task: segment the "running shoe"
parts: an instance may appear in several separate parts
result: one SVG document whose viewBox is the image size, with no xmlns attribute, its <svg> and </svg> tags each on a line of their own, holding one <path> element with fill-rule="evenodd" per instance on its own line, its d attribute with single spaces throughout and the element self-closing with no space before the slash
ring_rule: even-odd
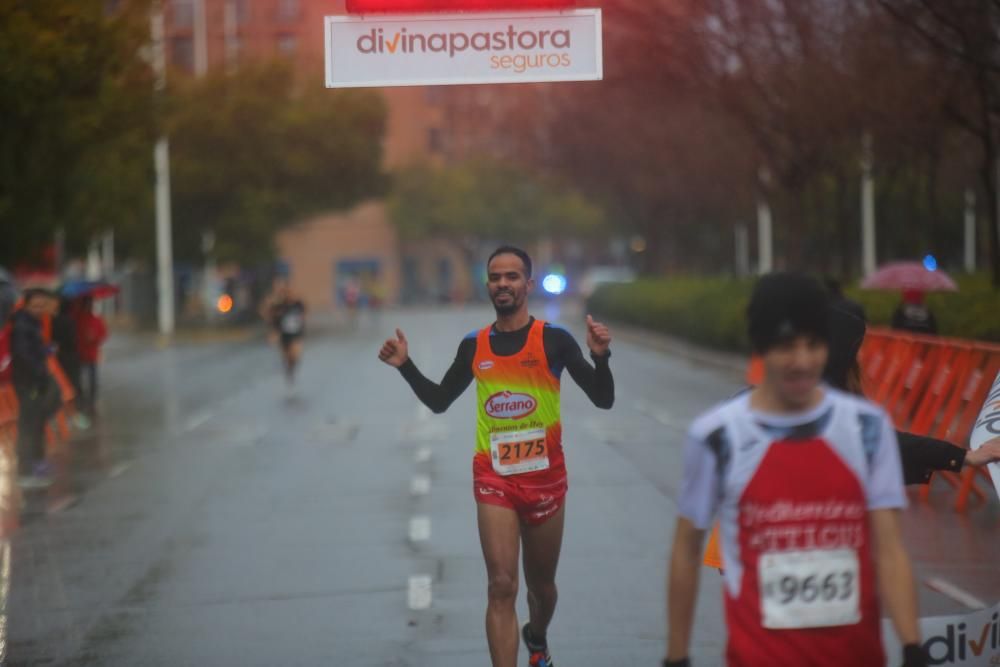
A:
<svg viewBox="0 0 1000 667">
<path fill-rule="evenodd" d="M 529 653 L 529 667 L 555 667 L 546 643 L 536 643 L 532 637 L 529 630 L 529 624 L 526 623 L 522 629 L 522 636 Z"/>
</svg>

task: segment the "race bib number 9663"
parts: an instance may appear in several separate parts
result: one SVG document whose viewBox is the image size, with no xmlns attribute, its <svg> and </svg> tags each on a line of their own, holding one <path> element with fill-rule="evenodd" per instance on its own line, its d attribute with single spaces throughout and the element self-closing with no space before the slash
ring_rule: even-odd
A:
<svg viewBox="0 0 1000 667">
<path fill-rule="evenodd" d="M 510 475 L 547 469 L 549 465 L 545 428 L 503 433 L 490 433 L 491 456 L 494 470 L 501 475 Z"/>
<path fill-rule="evenodd" d="M 850 625 L 860 621 L 859 569 L 857 553 L 852 549 L 769 552 L 760 555 L 758 567 L 763 627 L 771 629 L 793 629 Z"/>
</svg>

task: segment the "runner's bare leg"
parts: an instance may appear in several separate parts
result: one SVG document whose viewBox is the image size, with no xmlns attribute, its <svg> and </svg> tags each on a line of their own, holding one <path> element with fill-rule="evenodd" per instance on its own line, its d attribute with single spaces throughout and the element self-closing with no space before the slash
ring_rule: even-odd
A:
<svg viewBox="0 0 1000 667">
<path fill-rule="evenodd" d="M 518 585 L 518 558 L 520 547 L 520 526 L 517 514 L 511 509 L 478 502 L 478 521 L 481 543 L 488 576 L 488 605 L 486 615 L 486 632 L 493 667 L 516 667 L 519 639 L 519 630 L 515 607 Z"/>
<path fill-rule="evenodd" d="M 545 638 L 548 626 L 554 613 L 558 596 L 555 578 L 563 536 L 565 515 L 565 504 L 554 515 L 538 526 L 522 525 L 523 555 L 523 564 L 530 616 L 529 620 L 531 636 L 540 640 Z"/>
</svg>

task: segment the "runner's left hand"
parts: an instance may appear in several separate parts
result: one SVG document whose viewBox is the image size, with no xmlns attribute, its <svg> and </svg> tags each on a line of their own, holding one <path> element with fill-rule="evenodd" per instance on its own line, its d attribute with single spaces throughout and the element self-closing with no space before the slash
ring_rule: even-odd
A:
<svg viewBox="0 0 1000 667">
<path fill-rule="evenodd" d="M 587 345 L 594 356 L 603 356 L 607 353 L 611 340 L 610 330 L 603 324 L 594 320 L 589 314 L 586 319 L 587 329 Z"/>
<path fill-rule="evenodd" d="M 977 450 L 968 452 L 965 461 L 966 465 L 970 465 L 976 467 L 982 466 L 992 462 L 1000 461 L 1000 437 L 996 437 L 982 444 Z"/>
</svg>

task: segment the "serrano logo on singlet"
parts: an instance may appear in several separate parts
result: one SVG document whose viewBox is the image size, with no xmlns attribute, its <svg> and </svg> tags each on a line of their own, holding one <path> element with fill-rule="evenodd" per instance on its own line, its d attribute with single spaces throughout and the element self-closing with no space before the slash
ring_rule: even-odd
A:
<svg viewBox="0 0 1000 667">
<path fill-rule="evenodd" d="M 494 362 L 490 360 L 486 360 L 478 363 L 478 370 L 488 370 L 494 367 Z"/>
<path fill-rule="evenodd" d="M 527 394 L 505 391 L 489 396 L 484 405 L 485 412 L 491 417 L 499 419 L 520 419 L 530 415 L 537 409 L 537 399 Z"/>
</svg>

